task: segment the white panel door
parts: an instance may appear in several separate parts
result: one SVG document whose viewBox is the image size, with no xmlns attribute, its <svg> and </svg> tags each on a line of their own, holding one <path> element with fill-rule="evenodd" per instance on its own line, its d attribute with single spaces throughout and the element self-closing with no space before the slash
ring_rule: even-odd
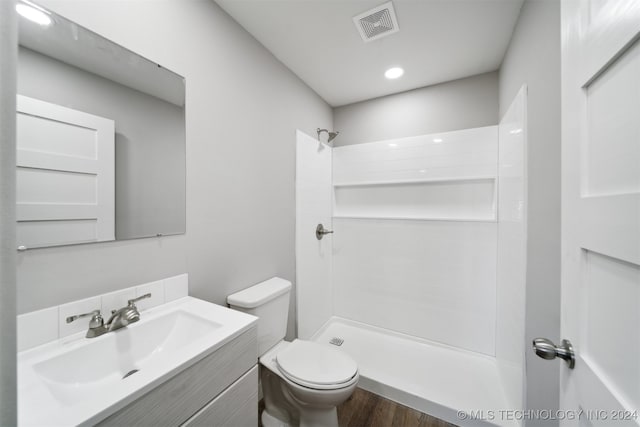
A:
<svg viewBox="0 0 640 427">
<path fill-rule="evenodd" d="M 640 0 L 565 0 L 562 4 L 563 49 L 562 54 L 562 144 L 563 192 L 562 245 L 562 336 L 572 341 L 576 352 L 575 370 L 563 363 L 561 370 L 561 409 L 583 412 L 562 422 L 566 425 L 639 425 L 640 395 L 640 41 Z"/>
<path fill-rule="evenodd" d="M 115 219 L 114 154 L 115 124 L 112 120 L 24 96 L 17 96 L 17 245 L 28 248 L 88 242 L 114 240 Z"/>
<path fill-rule="evenodd" d="M 322 224 L 327 229 L 332 229 L 332 193 L 331 189 L 332 179 L 332 148 L 300 131 L 297 131 L 296 156 L 296 290 L 298 338 L 309 339 L 329 320 L 333 313 L 332 303 L 333 299 L 331 277 L 332 247 L 333 234 L 326 235 L 320 240 L 316 239 L 315 231 L 318 224 Z"/>
</svg>

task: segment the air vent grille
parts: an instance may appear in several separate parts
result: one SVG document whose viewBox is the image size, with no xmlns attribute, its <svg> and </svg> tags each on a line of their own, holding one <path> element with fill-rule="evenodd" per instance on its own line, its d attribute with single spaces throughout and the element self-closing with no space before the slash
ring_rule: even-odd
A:
<svg viewBox="0 0 640 427">
<path fill-rule="evenodd" d="M 353 20 L 363 40 L 367 42 L 395 33 L 399 30 L 397 20 L 392 2 L 388 2 L 354 17 Z"/>
</svg>

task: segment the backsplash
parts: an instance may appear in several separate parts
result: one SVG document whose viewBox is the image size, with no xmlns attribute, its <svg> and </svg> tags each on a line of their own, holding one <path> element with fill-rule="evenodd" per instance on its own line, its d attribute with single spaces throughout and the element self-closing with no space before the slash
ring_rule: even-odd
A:
<svg viewBox="0 0 640 427">
<path fill-rule="evenodd" d="M 148 293 L 152 294 L 151 298 L 140 301 L 136 304 L 140 312 L 180 298 L 188 296 L 188 273 L 183 274 L 96 296 L 20 315 L 17 318 L 17 325 L 18 351 L 24 351 L 37 346 L 84 331 L 88 328 L 89 318 L 78 320 L 69 324 L 65 322 L 67 317 L 100 309 L 105 320 L 109 318 L 111 311 L 126 306 L 128 300 Z"/>
</svg>

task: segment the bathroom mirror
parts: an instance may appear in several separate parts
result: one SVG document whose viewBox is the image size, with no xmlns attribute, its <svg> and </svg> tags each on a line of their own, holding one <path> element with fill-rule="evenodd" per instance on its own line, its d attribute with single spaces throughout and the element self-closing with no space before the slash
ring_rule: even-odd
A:
<svg viewBox="0 0 640 427">
<path fill-rule="evenodd" d="M 122 240 L 185 233 L 185 81 L 183 77 L 32 2 L 20 1 L 16 7 L 19 17 L 18 95 L 17 106 L 17 239 L 20 250 L 61 245 Z"/>
</svg>

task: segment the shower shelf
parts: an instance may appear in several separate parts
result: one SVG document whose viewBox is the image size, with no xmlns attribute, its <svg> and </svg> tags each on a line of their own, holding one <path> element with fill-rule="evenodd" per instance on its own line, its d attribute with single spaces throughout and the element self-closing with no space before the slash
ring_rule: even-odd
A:
<svg viewBox="0 0 640 427">
<path fill-rule="evenodd" d="M 496 222 L 495 208 L 496 176 L 466 176 L 399 181 L 334 183 L 334 218 L 416 220 L 443 221 Z"/>
<path fill-rule="evenodd" d="M 444 217 L 440 218 L 432 217 L 422 217 L 400 216 L 376 216 L 372 215 L 368 216 L 360 215 L 333 215 L 332 219 L 342 219 L 365 220 L 387 220 L 410 221 L 435 221 L 458 222 L 497 222 L 495 216 L 491 218 L 476 218 L 450 217 L 452 218 Z"/>
<path fill-rule="evenodd" d="M 418 179 L 398 180 L 370 181 L 364 181 L 342 182 L 333 183 L 333 187 L 349 187 L 372 186 L 394 185 L 405 184 L 409 185 L 413 184 L 428 183 L 439 183 L 452 182 L 467 181 L 490 180 L 496 180 L 496 175 L 484 175 L 482 176 L 472 176 L 450 177 L 438 177 Z"/>
</svg>

